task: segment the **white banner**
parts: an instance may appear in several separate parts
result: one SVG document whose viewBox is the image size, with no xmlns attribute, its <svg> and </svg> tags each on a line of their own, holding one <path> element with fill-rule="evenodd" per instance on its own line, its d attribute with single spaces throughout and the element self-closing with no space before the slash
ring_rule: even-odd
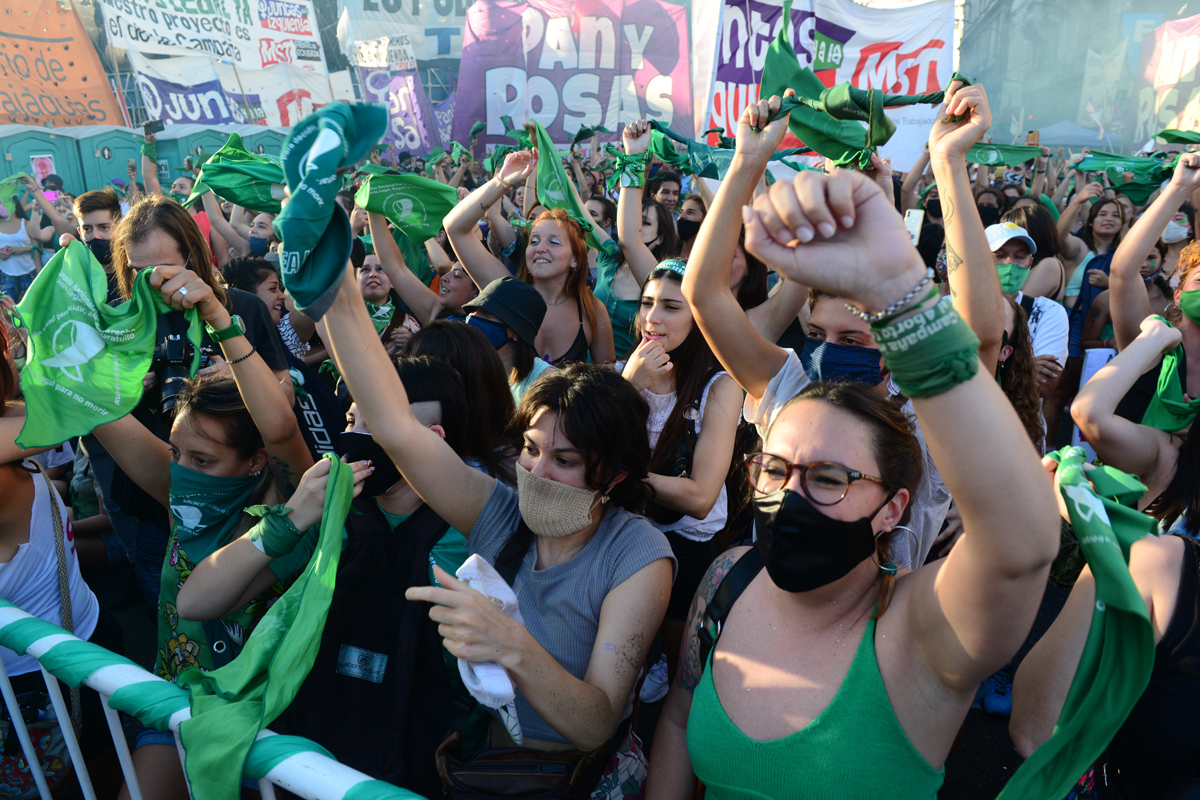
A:
<svg viewBox="0 0 1200 800">
<path fill-rule="evenodd" d="M 828 75 L 814 65 L 824 83 L 830 86 L 847 81 L 861 89 L 876 88 L 892 94 L 918 94 L 936 91 L 946 86 L 953 71 L 953 26 L 954 0 L 935 0 L 917 5 L 892 8 L 867 8 L 846 0 L 815 0 L 817 62 L 828 69 Z M 900 171 L 908 170 L 920 156 L 937 112 L 937 106 L 920 105 L 887 110 L 889 117 L 896 123 L 897 131 L 891 140 L 880 149 L 881 154 L 892 159 L 893 168 Z"/>
<path fill-rule="evenodd" d="M 472 0 L 339 0 L 338 39 L 342 49 L 353 62 L 362 66 L 394 66 L 405 69 L 414 69 L 416 60 L 461 59 L 466 11 Z M 364 47 L 368 53 L 382 48 L 398 58 L 390 62 L 378 57 L 365 62 L 356 60 Z"/>
<path fill-rule="evenodd" d="M 327 69 L 321 45 L 316 16 L 311 0 L 112 0 L 96 0 L 103 13 L 105 30 L 112 45 L 135 52 L 195 57 L 200 54 L 233 62 L 245 69 L 263 69 L 286 63 L 323 75 Z"/>
<path fill-rule="evenodd" d="M 285 127 L 294 124 L 314 110 L 335 100 L 330 78 L 285 63 L 265 70 L 245 70 L 205 57 L 197 56 L 150 60 L 132 51 L 128 56 L 137 74 L 139 86 L 149 117 L 172 123 L 218 124 L 231 122 Z"/>
</svg>

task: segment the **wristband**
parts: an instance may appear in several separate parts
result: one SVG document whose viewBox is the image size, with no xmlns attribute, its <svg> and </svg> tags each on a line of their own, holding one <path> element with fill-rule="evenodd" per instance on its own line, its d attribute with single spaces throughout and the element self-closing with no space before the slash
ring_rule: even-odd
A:
<svg viewBox="0 0 1200 800">
<path fill-rule="evenodd" d="M 293 510 L 285 505 L 280 504 L 270 507 L 263 505 L 247 507 L 244 512 L 262 518 L 249 532 L 249 536 L 254 546 L 270 558 L 279 558 L 291 552 L 303 537 L 304 533 L 298 530 L 287 515 Z"/>
<path fill-rule="evenodd" d="M 934 306 L 897 321 L 872 324 L 872 331 L 885 363 L 902 392 L 910 398 L 927 398 L 943 393 L 972 378 L 979 369 L 979 339 L 953 307 L 950 298 L 945 297 Z"/>
<path fill-rule="evenodd" d="M 141 149 L 141 154 L 147 157 L 152 161 L 157 162 L 157 157 L 156 142 L 143 142 Z"/>
</svg>

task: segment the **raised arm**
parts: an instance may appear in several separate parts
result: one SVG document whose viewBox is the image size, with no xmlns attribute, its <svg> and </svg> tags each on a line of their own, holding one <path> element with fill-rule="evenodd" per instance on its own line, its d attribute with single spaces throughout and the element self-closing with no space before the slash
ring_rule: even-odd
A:
<svg viewBox="0 0 1200 800">
<path fill-rule="evenodd" d="M 408 269 L 400 249 L 387 227 L 387 220 L 379 214 L 369 213 L 369 224 L 376 255 L 379 257 L 382 268 L 403 301 L 417 317 L 423 327 L 438 317 L 445 306 L 441 301 L 440 296 L 432 291 Z"/>
<path fill-rule="evenodd" d="M 474 235 L 477 225 L 489 207 L 496 203 L 503 194 L 536 170 L 537 154 L 536 150 L 510 153 L 496 176 L 477 189 L 456 205 L 444 220 L 444 227 L 462 266 L 478 287 L 486 286 L 494 280 L 509 276 L 508 269 L 488 250 L 487 245 Z"/>
<path fill-rule="evenodd" d="M 1147 291 L 1139 270 L 1167 226 L 1182 205 L 1200 185 L 1200 153 L 1188 153 L 1181 156 L 1167 188 L 1142 215 L 1117 247 L 1112 259 L 1109 286 L 1114 333 L 1120 348 L 1125 347 L 1140 335 L 1142 321 L 1152 313 Z"/>
<path fill-rule="evenodd" d="M 735 155 L 697 236 L 683 281 L 682 290 L 690 305 L 697 324 L 723 367 L 746 392 L 756 399 L 763 397 L 771 380 L 787 360 L 786 352 L 761 335 L 739 305 L 730 287 L 730 275 L 738 237 L 730 234 L 740 227 L 743 216 L 742 207 L 749 202 L 771 155 L 778 147 L 787 129 L 788 117 L 784 115 L 768 124 L 769 114 L 779 109 L 780 98 L 774 97 L 747 107 L 739 119 Z M 804 294 L 808 291 L 803 281 L 789 281 L 794 291 Z M 806 238 L 810 241 L 815 233 L 808 228 Z"/>
<path fill-rule="evenodd" d="M 643 285 L 658 261 L 641 237 L 641 230 L 643 218 L 643 187 L 621 186 L 619 194 L 617 222 L 619 243 L 627 264 L 639 286 Z M 623 132 L 623 141 L 625 152 L 630 155 L 645 153 L 649 146 L 652 130 L 647 120 L 639 120 L 628 125 Z"/>
<path fill-rule="evenodd" d="M 980 681 L 1005 663 L 1023 642 L 1036 613 L 1051 562 L 1058 553 L 1059 529 L 1054 498 L 1041 470 L 1040 461 L 1015 412 L 992 375 L 980 367 L 970 379 L 943 387 L 930 397 L 913 397 L 913 404 L 932 457 L 962 514 L 964 533 L 946 559 L 897 581 L 896 612 L 912 654 L 955 696 L 973 694 Z M 829 176 L 804 171 L 791 183 L 776 183 L 769 198 L 759 198 L 747 226 L 747 247 L 776 270 L 836 296 L 845 297 L 868 314 L 884 312 L 912 292 L 927 273 L 921 257 L 909 241 L 903 221 L 875 183 L 857 171 L 840 170 Z M 901 375 L 901 367 L 969 347 L 969 330 L 945 302 L 935 312 L 927 299 L 912 309 L 902 305 L 889 324 L 891 331 L 926 310 L 954 333 L 954 341 L 915 338 L 908 358 L 885 355 L 899 383 L 926 380 L 913 376 L 935 374 L 921 369 Z M 806 246 L 796 246 L 794 231 L 804 228 L 830 231 Z M 951 97 L 946 110 L 956 114 L 970 111 L 968 100 Z M 987 472 L 980 469 L 982 453 L 987 453 Z"/>
<path fill-rule="evenodd" d="M 1035 172 L 1030 191 L 1030 196 L 1040 199 L 1045 190 L 1046 178 L 1048 170 L 1050 152 L 1048 147 L 1041 147 L 1041 154 L 1035 161 Z"/>
<path fill-rule="evenodd" d="M 990 128 L 992 120 L 985 90 L 981 85 L 963 87 L 955 81 L 947 92 L 947 101 L 939 111 L 930 133 L 929 152 L 941 199 L 945 232 L 947 279 L 955 308 L 980 339 L 980 359 L 989 375 L 995 371 L 1004 330 L 1004 303 L 994 262 L 975 203 L 966 167 L 965 154 Z M 964 118 L 958 123 L 944 123 L 950 109 Z"/>
<path fill-rule="evenodd" d="M 69 234 L 74 236 L 78 234 L 77 230 L 59 213 L 52 203 L 46 198 L 41 190 L 31 178 L 25 177 L 20 179 L 22 186 L 30 192 L 38 209 L 50 221 L 56 235 Z"/>
<path fill-rule="evenodd" d="M 1116 414 L 1117 405 L 1142 374 L 1156 365 L 1164 353 L 1174 348 L 1182 340 L 1179 331 L 1158 319 L 1148 317 L 1142 321 L 1139 336 L 1098 372 L 1080 390 L 1071 406 L 1071 415 L 1088 442 L 1105 463 L 1137 476 L 1147 484 L 1168 459 L 1173 458 L 1171 436 L 1159 430 L 1133 422 Z"/>
<path fill-rule="evenodd" d="M 143 184 L 147 195 L 164 194 L 157 176 L 157 164 L 143 149 L 141 160 Z M 145 144 L 154 145 L 156 141 L 156 134 L 151 132 L 144 135 Z"/>
<path fill-rule="evenodd" d="M 203 206 L 213 230 L 223 237 L 228 244 L 233 247 L 240 255 L 245 256 L 250 255 L 248 237 L 243 237 L 239 232 L 230 222 L 226 220 L 214 193 L 209 191 L 202 196 Z"/>
<path fill-rule="evenodd" d="M 919 201 L 917 187 L 931 159 L 928 143 L 917 161 L 910 170 L 906 173 L 901 186 L 901 209 L 906 212 L 917 207 Z"/>
<path fill-rule="evenodd" d="M 778 341 L 797 318 L 808 301 L 808 288 L 785 278 L 781 277 L 778 284 L 763 303 L 745 311 L 747 318 L 762 338 L 773 343 Z"/>
<path fill-rule="evenodd" d="M 458 531 L 470 532 L 495 485 L 495 479 L 465 464 L 440 436 L 420 423 L 413 415 L 403 386 L 370 320 L 351 268 L 347 267 L 340 290 L 330 309 L 323 318 L 326 329 L 326 343 L 347 386 L 374 439 L 383 447 L 409 484 L 438 515 Z"/>
<path fill-rule="evenodd" d="M 502 213 L 503 204 L 506 199 L 506 194 L 501 194 L 501 201 L 493 204 L 487 209 L 486 216 L 488 223 L 489 239 L 493 241 L 497 252 L 509 247 L 517 238 L 517 233 Z"/>
<path fill-rule="evenodd" d="M 1102 196 L 1103 190 L 1099 184 L 1089 183 L 1077 191 L 1060 216 L 1056 224 L 1064 247 L 1064 254 L 1070 262 L 1078 263 L 1087 254 L 1087 247 L 1085 243 L 1071 232 L 1075 222 L 1080 214 L 1092 199 L 1096 199 Z"/>
</svg>

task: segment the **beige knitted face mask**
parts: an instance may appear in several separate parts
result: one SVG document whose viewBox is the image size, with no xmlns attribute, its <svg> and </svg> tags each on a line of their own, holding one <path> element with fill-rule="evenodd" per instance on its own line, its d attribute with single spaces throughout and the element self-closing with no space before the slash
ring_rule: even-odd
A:
<svg viewBox="0 0 1200 800">
<path fill-rule="evenodd" d="M 518 463 L 516 469 L 519 506 L 521 516 L 532 532 L 538 536 L 553 538 L 563 537 L 582 531 L 592 523 L 591 512 L 597 503 L 606 502 L 607 497 L 599 498 L 596 491 L 572 486 L 534 475 Z"/>
</svg>

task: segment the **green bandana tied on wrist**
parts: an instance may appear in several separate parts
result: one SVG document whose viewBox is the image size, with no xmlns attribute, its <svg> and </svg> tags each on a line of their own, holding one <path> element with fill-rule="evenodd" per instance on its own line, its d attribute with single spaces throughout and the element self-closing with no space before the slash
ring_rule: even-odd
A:
<svg viewBox="0 0 1200 800">
<path fill-rule="evenodd" d="M 147 157 L 153 162 L 157 162 L 157 155 L 156 142 L 146 142 L 144 141 L 141 146 L 141 154 L 146 157 Z"/>
<path fill-rule="evenodd" d="M 200 198 L 206 191 L 211 191 L 219 198 L 251 211 L 278 214 L 281 209 L 285 179 L 283 168 L 278 158 L 253 154 L 246 149 L 240 136 L 232 132 L 227 142 L 204 162 L 191 194 L 183 205 L 189 205 Z"/>
<path fill-rule="evenodd" d="M 978 143 L 970 148 L 965 157 L 967 162 L 991 166 L 1014 166 L 1024 164 L 1041 156 L 1041 148 L 1033 146 L 1005 145 L 986 143 Z"/>
<path fill-rule="evenodd" d="M 847 82 L 827 89 L 810 68 L 801 66 L 788 36 L 791 0 L 783 5 L 783 24 L 768 50 L 762 73 L 760 97 L 781 96 L 783 105 L 773 118 L 790 112 L 789 126 L 793 134 L 809 148 L 841 167 L 851 166 L 863 170 L 870 168 L 870 155 L 891 138 L 897 128 L 884 111 L 886 107 L 941 103 L 944 99 L 944 91 L 920 95 L 886 95 L 879 91 L 854 88 Z M 788 87 L 796 91 L 795 97 L 783 97 Z M 956 72 L 950 79 L 970 83 Z M 859 121 L 868 123 L 865 130 Z"/>
<path fill-rule="evenodd" d="M 414 245 L 421 246 L 426 240 L 436 237 L 442 226 L 442 221 L 458 203 L 456 188 L 415 175 L 404 174 L 400 175 L 374 175 L 368 178 L 359 189 L 355 197 L 356 204 L 369 212 L 380 214 L 402 231 Z"/>
<path fill-rule="evenodd" d="M 143 392 L 142 377 L 148 372 L 155 344 L 158 315 L 174 310 L 162 300 L 161 293 L 149 284 L 151 269 L 140 270 L 132 282 L 132 299 L 114 308 L 107 303 L 108 280 L 102 267 L 84 244 L 74 241 L 58 251 L 38 275 L 13 313 L 14 324 L 29 331 L 28 359 L 19 379 L 27 407 L 26 421 L 16 441 L 22 447 L 52 446 L 126 416 L 139 403 Z M 183 312 L 189 323 L 187 337 L 193 348 L 191 375 L 199 368 L 201 328 L 198 310 Z"/>
<path fill-rule="evenodd" d="M 323 107 L 294 125 L 285 143 L 282 158 L 290 199 L 272 225 L 281 243 L 280 264 L 283 281 L 299 309 L 315 321 L 323 317 L 336 295 L 351 251 L 351 228 L 346 214 L 334 200 L 341 184 L 337 172 L 354 166 L 387 130 L 387 110 L 380 106 L 337 102 Z"/>
<path fill-rule="evenodd" d="M 261 517 L 261 521 L 252 528 L 248 535 L 254 546 L 266 555 L 274 559 L 290 553 L 306 534 L 295 527 L 289 515 L 292 509 L 282 504 L 272 506 L 258 505 L 245 508 L 246 514 Z"/>
<path fill-rule="evenodd" d="M 589 214 L 580 206 L 554 145 L 542 124 L 535 121 L 536 146 L 538 150 L 537 175 L 537 193 L 539 201 L 548 209 L 562 209 L 581 227 L 589 247 L 598 250 L 602 249 L 599 241 L 593 231 L 593 222 Z"/>
<path fill-rule="evenodd" d="M 616 165 L 615 170 L 608 182 L 609 189 L 626 188 L 644 188 L 646 180 L 646 169 L 650 160 L 650 151 L 634 154 L 627 154 L 612 145 L 607 145 L 606 150 L 613 158 Z"/>
<path fill-rule="evenodd" d="M 333 591 L 341 551 L 343 526 L 353 497 L 352 468 L 328 453 L 331 467 L 316 552 L 292 587 L 268 610 L 235 661 L 208 674 L 194 668 L 179 675 L 178 684 L 190 691 L 192 718 L 180 724 L 180 736 L 186 752 L 185 768 L 195 800 L 221 800 L 238 796 L 242 768 L 260 730 L 275 720 L 288 707 L 315 660 Z"/>
<path fill-rule="evenodd" d="M 1096 601 L 1086 642 L 1053 735 L 1026 760 L 1008 782 L 998 800 L 1051 799 L 1065 797 L 1078 778 L 1101 755 L 1147 687 L 1154 664 L 1155 648 L 1154 634 L 1144 600 L 1129 571 L 1128 562 L 1132 543 L 1157 531 L 1157 521 L 1135 510 L 1136 502 L 1147 489 L 1134 477 L 1105 466 L 1084 473 L 1085 455 L 1081 448 L 1069 447 L 1049 455 L 1058 462 L 1061 490 L 1082 552 L 1094 578 Z"/>
<path fill-rule="evenodd" d="M 1185 398 L 1183 382 L 1179 372 L 1179 365 L 1185 362 L 1186 356 L 1182 343 L 1163 356 L 1155 393 L 1152 397 L 1140 423 L 1168 433 L 1174 433 L 1191 425 L 1200 411 L 1200 398 L 1189 400 Z M 1189 290 L 1182 293 L 1180 307 L 1190 319 L 1193 313 L 1200 317 L 1200 290 Z M 1171 324 L 1156 314 L 1155 319 Z"/>
<path fill-rule="evenodd" d="M 904 394 L 911 398 L 925 398 L 941 394 L 972 378 L 979 368 L 978 338 L 953 307 L 949 297 L 945 297 L 933 307 L 898 320 L 894 318 L 871 324 L 877 346 L 896 383 Z"/>
</svg>

